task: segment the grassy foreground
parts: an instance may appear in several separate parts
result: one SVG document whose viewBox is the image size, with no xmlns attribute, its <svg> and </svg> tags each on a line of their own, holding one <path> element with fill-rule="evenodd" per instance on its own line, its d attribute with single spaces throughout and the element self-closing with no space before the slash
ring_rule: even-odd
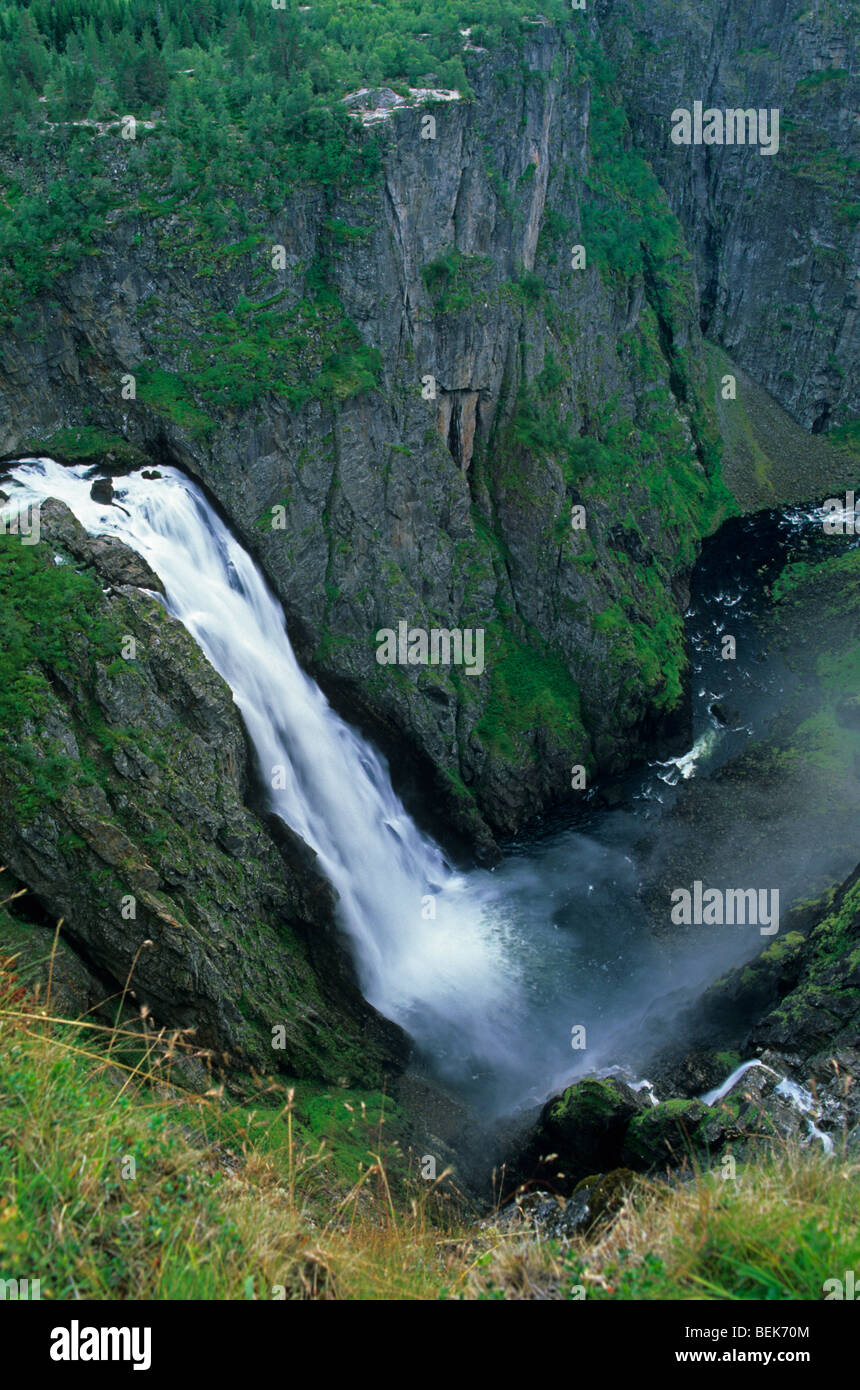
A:
<svg viewBox="0 0 860 1390">
<path fill-rule="evenodd" d="M 14 955 L 0 956 L 0 1279 L 40 1279 L 43 1299 L 244 1299 L 822 1299 L 824 1282 L 860 1266 L 860 1163 L 840 1157 L 785 1152 L 739 1172 L 733 1181 L 708 1172 L 678 1186 L 639 1179 L 618 1208 L 586 1237 L 564 1244 L 545 1239 L 523 1221 L 475 1220 L 442 1173 L 433 1184 L 420 1180 L 417 1160 L 397 1142 L 398 1114 L 383 1096 L 314 1088 L 260 1078 L 257 1104 L 237 1104 L 214 1082 L 202 1095 L 176 1079 L 193 1048 L 181 1034 L 143 1040 L 139 1031 L 53 1017 L 48 986 L 22 986 Z"/>
</svg>

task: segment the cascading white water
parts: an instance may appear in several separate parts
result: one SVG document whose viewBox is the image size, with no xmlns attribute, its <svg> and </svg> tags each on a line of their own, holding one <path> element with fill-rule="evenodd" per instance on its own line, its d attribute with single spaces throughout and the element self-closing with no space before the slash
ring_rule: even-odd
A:
<svg viewBox="0 0 860 1390">
<path fill-rule="evenodd" d="M 90 499 L 91 470 L 35 459 L 15 466 L 8 511 L 55 496 L 66 503 L 89 532 L 116 535 L 145 557 L 164 583 L 169 609 L 187 627 L 230 686 L 249 732 L 273 808 L 314 850 L 339 895 L 339 911 L 367 999 L 409 1031 L 439 1076 L 452 1082 L 475 1108 L 494 1115 L 541 1102 L 578 1076 L 608 1069 L 639 1070 L 674 1032 L 676 1017 L 717 975 L 758 948 L 760 941 L 693 930 L 668 959 L 655 943 L 638 895 L 642 828 L 654 835 L 665 797 L 695 764 L 696 775 L 720 748 L 699 737 L 690 755 L 673 763 L 673 777 L 659 763 L 631 785 L 626 806 L 551 824 L 512 850 L 497 870 L 454 874 L 437 845 L 418 830 L 394 792 L 384 760 L 337 716 L 294 659 L 281 610 L 259 570 L 195 485 L 174 468 L 149 481 L 137 473 L 118 481 L 115 506 Z M 701 650 L 709 651 L 708 632 L 722 630 L 722 607 L 699 616 Z M 707 733 L 708 679 L 703 678 L 700 719 Z M 435 919 L 423 910 L 428 894 L 435 897 Z M 587 1048 L 575 1050 L 582 1029 L 587 1028 Z"/>
<path fill-rule="evenodd" d="M 91 500 L 89 470 L 42 459 L 17 466 L 12 476 L 19 485 L 11 505 L 55 497 L 64 502 L 90 533 L 116 535 L 146 559 L 164 584 L 169 610 L 182 622 L 229 685 L 249 731 L 274 811 L 317 852 L 322 868 L 338 892 L 340 919 L 350 938 L 364 994 L 382 1013 L 401 1023 L 420 1044 L 449 1056 L 453 1066 L 492 1064 L 502 1048 L 510 1048 L 520 1006 L 518 984 L 502 926 L 463 877 L 452 872 L 437 845 L 419 831 L 394 792 L 385 762 L 332 710 L 320 689 L 298 666 L 287 634 L 283 613 L 257 567 L 196 486 L 176 470 L 164 467 L 158 480 L 131 474 L 118 483 L 117 506 Z M 435 919 L 429 916 L 428 894 L 434 897 Z"/>
</svg>

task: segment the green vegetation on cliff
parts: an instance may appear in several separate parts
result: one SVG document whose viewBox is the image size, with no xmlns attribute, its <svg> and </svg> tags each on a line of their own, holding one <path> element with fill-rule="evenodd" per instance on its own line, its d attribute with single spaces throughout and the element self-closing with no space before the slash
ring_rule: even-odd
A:
<svg viewBox="0 0 860 1390">
<path fill-rule="evenodd" d="M 0 601 L 5 619 L 0 634 L 0 709 L 5 735 L 0 751 L 0 860 L 55 918 L 74 916 L 74 935 L 118 988 L 133 968 L 139 991 L 167 1020 L 188 1006 L 207 1045 L 249 1065 L 332 1081 L 360 1077 L 372 1084 L 390 1063 L 376 1052 L 375 1034 L 390 1057 L 400 1046 L 388 1024 L 371 1013 L 345 971 L 339 947 L 326 939 L 332 908 L 325 885 L 287 836 L 273 838 L 245 803 L 248 775 L 244 734 L 229 690 L 186 631 L 155 598 L 135 586 L 158 581 L 125 546 L 90 540 L 63 505 L 53 501 L 41 507 L 41 544 L 25 547 L 17 536 L 0 536 Z"/>
<path fill-rule="evenodd" d="M 18 764 L 19 781 L 8 783 L 19 814 L 26 820 L 32 819 L 44 803 L 58 798 L 72 780 L 93 781 L 97 773 L 91 760 L 69 757 L 60 738 L 36 752 L 29 741 L 38 723 L 52 710 L 54 681 L 74 679 L 83 669 L 92 680 L 98 662 L 106 663 L 119 657 L 122 632 L 101 605 L 101 585 L 93 573 L 81 573 L 66 564 L 56 565 L 44 546 L 24 546 L 17 535 L 0 534 L 0 669 L 0 724 L 4 733 L 4 757 Z"/>
<path fill-rule="evenodd" d="M 95 575 L 54 563 L 41 547 L 24 545 L 18 536 L 0 533 L 0 601 L 4 619 L 0 627 L 0 722 L 7 733 L 17 731 L 23 721 L 46 708 L 51 672 L 60 674 L 74 670 L 83 661 L 93 670 L 96 661 L 118 657 L 121 637 L 117 625 L 106 616 L 100 604 L 101 587 Z"/>
<path fill-rule="evenodd" d="M 378 153 L 340 98 L 366 86 L 449 88 L 470 95 L 467 67 L 474 56 L 460 30 L 473 26 L 472 48 L 518 40 L 527 30 L 532 11 L 523 3 L 482 0 L 432 7 L 396 0 L 381 7 L 370 0 L 353 0 L 347 8 L 331 0 L 307 8 L 287 0 L 282 10 L 244 0 L 217 0 L 195 8 L 177 0 L 71 0 L 58 4 L 35 0 L 0 5 L 0 147 L 15 156 L 6 166 L 6 193 L 0 208 L 0 312 L 19 316 L 26 300 L 95 247 L 109 220 L 141 214 L 164 219 L 216 253 L 234 226 L 251 233 L 250 196 L 272 212 L 284 204 L 284 191 L 306 181 L 328 186 L 366 178 L 378 168 Z M 548 0 L 543 12 L 562 23 L 571 19 L 563 0 Z M 133 141 L 122 137 L 121 121 L 131 115 L 137 123 Z"/>
<path fill-rule="evenodd" d="M 522 743 L 539 728 L 543 740 L 553 740 L 564 750 L 582 748 L 585 733 L 582 721 L 579 692 L 563 662 L 557 655 L 543 653 L 523 642 L 515 642 L 508 632 L 503 632 L 491 646 L 488 656 L 490 691 L 477 731 L 486 742 L 505 757 L 518 758 L 522 756 Z"/>
</svg>

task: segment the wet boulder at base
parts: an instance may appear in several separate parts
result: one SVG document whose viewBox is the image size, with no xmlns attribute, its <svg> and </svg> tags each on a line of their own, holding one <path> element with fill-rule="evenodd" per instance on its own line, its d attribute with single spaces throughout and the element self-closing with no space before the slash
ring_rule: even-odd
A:
<svg viewBox="0 0 860 1390">
<path fill-rule="evenodd" d="M 624 1138 L 631 1120 L 645 1109 L 648 1102 L 622 1080 L 611 1078 L 587 1078 L 569 1087 L 559 1096 L 547 1103 L 542 1112 L 534 1136 L 533 1152 L 539 1160 L 554 1152 L 559 1156 L 552 1164 L 553 1177 L 562 1182 L 557 1174 L 564 1174 L 563 1181 L 571 1188 L 585 1176 L 607 1171 L 618 1166 Z"/>
<path fill-rule="evenodd" d="M 705 1159 L 726 1141 L 728 1127 L 725 1118 L 698 1100 L 672 1099 L 652 1107 L 633 1119 L 627 1131 L 622 1148 L 622 1162 L 628 1166 L 641 1171 L 667 1165 L 678 1166 L 688 1159 Z"/>
</svg>

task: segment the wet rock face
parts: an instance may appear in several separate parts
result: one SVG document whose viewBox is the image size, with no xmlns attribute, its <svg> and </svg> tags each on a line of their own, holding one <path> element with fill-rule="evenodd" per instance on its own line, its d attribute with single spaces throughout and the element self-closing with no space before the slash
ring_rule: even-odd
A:
<svg viewBox="0 0 860 1390">
<path fill-rule="evenodd" d="M 795 946 L 795 964 L 785 987 L 753 1024 L 743 1046 L 812 1091 L 821 1127 L 831 1133 L 836 1141 L 847 1131 L 852 1131 L 854 1147 L 860 1118 L 860 1096 L 856 1079 L 860 1073 L 860 867 L 823 903 L 806 911 L 814 920 L 802 942 Z"/>
<path fill-rule="evenodd" d="M 402 1065 L 409 1050 L 404 1036 L 363 1002 L 335 930 L 332 891 L 315 867 L 313 855 L 285 828 L 262 819 L 250 806 L 251 778 L 245 735 L 229 690 L 185 631 L 145 589 L 159 588 L 147 566 L 120 542 L 91 541 L 62 503 L 51 501 L 42 508 L 42 543 L 31 563 L 51 568 L 58 558 L 97 579 L 83 590 L 88 626 L 58 631 L 39 663 L 18 673 L 37 690 L 25 717 L 6 733 L 0 753 L 0 864 L 32 893 L 52 922 L 63 916 L 66 941 L 97 969 L 105 995 L 121 992 L 130 974 L 135 1005 L 150 1009 L 150 1027 L 189 1028 L 192 1042 L 240 1065 L 338 1081 L 342 1076 L 363 1082 Z M 43 614 L 19 609 L 20 631 L 38 633 Z"/>
<path fill-rule="evenodd" d="M 109 583 L 118 586 L 125 585 L 164 594 L 163 584 L 144 558 L 132 550 L 116 537 L 92 537 L 78 521 L 68 507 L 56 499 L 49 499 L 43 506 L 40 513 L 42 533 L 46 542 L 53 542 L 74 559 L 92 567 Z M 111 501 L 113 490 L 105 500 Z"/>
<path fill-rule="evenodd" d="M 648 1071 L 660 1104 L 633 1112 L 607 1087 L 618 1083 L 594 1080 L 578 1083 L 545 1107 L 537 1135 L 541 1147 L 556 1139 L 560 1168 L 580 1162 L 595 1109 L 592 1097 L 601 1098 L 601 1133 L 614 1136 L 605 1159 L 637 1169 L 683 1165 L 695 1155 L 716 1167 L 728 1154 L 740 1161 L 758 1149 L 786 1141 L 806 1147 L 860 1152 L 860 1095 L 855 1081 L 860 1071 L 860 867 L 844 883 L 818 903 L 808 904 L 790 914 L 779 937 L 745 966 L 730 971 L 674 1022 L 679 1042 L 652 1061 Z M 557 1119 L 582 1112 L 584 1119 L 568 1140 Z M 702 1100 L 738 1072 L 729 1090 L 706 1105 Z"/>
<path fill-rule="evenodd" d="M 586 1228 L 600 1215 L 599 1191 L 600 1177 L 619 1169 L 634 1173 L 664 1173 L 668 1170 L 690 1171 L 695 1166 L 718 1169 L 729 1157 L 737 1164 L 776 1143 L 788 1141 L 802 1145 L 829 1143 L 819 1137 L 819 1126 L 833 1121 L 836 1109 L 786 1081 L 784 1058 L 766 1053 L 767 1061 L 744 1072 L 724 1096 L 704 1100 L 695 1096 L 667 1097 L 654 1104 L 615 1079 L 588 1079 L 569 1088 L 544 1109 L 533 1142 L 517 1172 L 521 1182 L 551 1183 L 555 1193 L 571 1195 L 573 1205 L 564 1208 L 563 1228 Z M 545 1226 L 549 1214 L 543 1211 L 540 1220 Z"/>
<path fill-rule="evenodd" d="M 834 892 L 791 913 L 781 933 L 757 958 L 725 975 L 676 1021 L 677 1037 L 685 1039 L 652 1061 L 648 1074 L 660 1103 L 654 1105 L 617 1078 L 587 1079 L 572 1086 L 545 1106 L 517 1175 L 523 1180 L 554 1176 L 557 1190 L 571 1192 L 572 1180 L 622 1165 L 641 1172 L 686 1167 L 693 1161 L 716 1168 L 730 1157 L 739 1162 L 772 1145 L 788 1142 L 805 1147 L 860 1151 L 860 1092 L 855 1081 L 860 1071 L 860 867 Z M 723 1095 L 710 1095 L 737 1072 L 732 1085 Z M 539 1164 L 538 1155 L 555 1154 L 552 1163 Z"/>
<path fill-rule="evenodd" d="M 633 1119 L 648 1108 L 648 1100 L 617 1078 L 588 1078 L 573 1085 L 545 1106 L 536 1125 L 531 1144 L 525 1148 L 517 1169 L 521 1179 L 527 1182 L 551 1179 L 555 1190 L 570 1193 L 584 1177 L 618 1167 L 625 1135 Z"/>
<path fill-rule="evenodd" d="M 614 1080 L 586 1080 L 568 1089 L 558 1101 L 550 1103 L 545 1110 L 542 1122 L 547 1141 L 556 1144 L 577 1169 L 603 1169 L 611 1165 L 622 1137 L 631 1120 L 647 1107 L 647 1102 L 622 1082 Z"/>
<path fill-rule="evenodd" d="M 857 107 L 860 84 L 856 70 L 856 16 L 847 0 L 820 9 L 798 7 L 789 0 L 768 0 L 750 5 L 738 0 L 706 8 L 680 0 L 658 0 L 643 7 L 628 0 L 597 0 L 600 28 L 609 51 L 617 61 L 636 140 L 651 161 L 696 253 L 703 331 L 720 343 L 808 429 L 820 433 L 857 415 L 860 384 L 854 368 L 860 349 L 860 282 L 857 271 L 860 225 L 853 169 L 858 155 Z M 775 155 L 762 155 L 756 145 L 674 146 L 669 137 L 671 112 L 691 107 L 699 99 L 705 108 L 780 111 L 780 145 Z"/>
<path fill-rule="evenodd" d="M 111 503 L 113 499 L 113 487 L 110 479 L 97 478 L 91 485 L 90 494 L 92 500 L 107 503 Z"/>
</svg>

